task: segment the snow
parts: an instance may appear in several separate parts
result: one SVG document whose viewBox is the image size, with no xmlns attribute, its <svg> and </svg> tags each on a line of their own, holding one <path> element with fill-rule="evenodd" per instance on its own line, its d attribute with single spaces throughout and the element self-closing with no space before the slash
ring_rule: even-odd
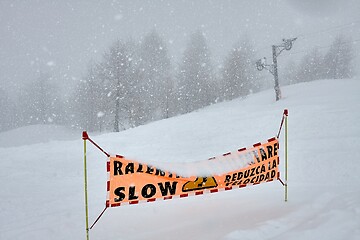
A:
<svg viewBox="0 0 360 240">
<path fill-rule="evenodd" d="M 50 141 L 73 140 L 78 139 L 81 132 L 72 130 L 62 126 L 54 125 L 42 125 L 34 125 L 23 127 L 8 131 L 0 133 L 0 148 L 16 147 L 41 143 L 45 143 Z"/>
<path fill-rule="evenodd" d="M 114 20 L 119 21 L 123 19 L 123 15 L 122 14 L 118 14 L 114 16 Z"/>
<path fill-rule="evenodd" d="M 226 156 L 222 156 L 222 155 L 203 160 L 191 162 L 169 162 L 149 161 L 145 161 L 152 166 L 162 170 L 171 172 L 183 177 L 202 176 L 207 176 L 220 175 L 241 169 L 253 163 L 255 156 L 253 151 L 251 151 L 251 145 L 248 150 L 239 152 L 237 150 L 232 152 L 227 153 Z M 226 162 L 226 164 L 223 163 Z"/>
<path fill-rule="evenodd" d="M 254 94 L 246 98 L 217 104 L 195 112 L 116 133 L 98 134 L 88 133 L 93 140 L 111 154 L 120 154 L 141 162 L 179 164 L 200 161 L 276 136 L 284 108 L 289 108 L 289 200 L 286 204 L 283 200 L 284 190 L 279 182 L 264 183 L 253 187 L 180 199 L 108 209 L 98 223 L 90 232 L 90 239 L 258 239 L 360 239 L 360 191 L 358 186 L 360 182 L 360 167 L 357 151 L 360 147 L 360 127 L 358 123 L 360 116 L 360 79 L 342 79 L 317 81 L 282 87 L 283 100 L 276 102 L 273 90 Z M 0 133 L 0 179 L 1 183 L 0 200 L 0 239 L 85 239 L 85 214 L 83 184 L 83 143 L 80 132 L 53 125 L 37 125 Z M 104 208 L 106 193 L 106 156 L 88 143 L 88 176 L 90 225 Z M 283 148 L 280 148 L 281 170 L 284 166 Z M 280 137 L 280 146 L 284 146 L 283 133 Z"/>
<path fill-rule="evenodd" d="M 53 61 L 48 61 L 47 64 L 47 66 L 51 66 L 49 67 L 54 66 L 55 66 L 55 62 Z"/>
<path fill-rule="evenodd" d="M 97 113 L 97 117 L 100 118 L 104 116 L 106 114 L 104 112 L 100 111 Z"/>
</svg>

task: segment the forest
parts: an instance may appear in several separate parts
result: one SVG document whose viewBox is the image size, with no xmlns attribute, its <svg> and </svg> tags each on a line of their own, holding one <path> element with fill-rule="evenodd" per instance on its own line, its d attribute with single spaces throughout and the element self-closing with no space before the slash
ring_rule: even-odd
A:
<svg viewBox="0 0 360 240">
<path fill-rule="evenodd" d="M 198 30 L 190 34 L 180 62 L 175 62 L 168 52 L 167 41 L 157 30 L 153 30 L 138 39 L 119 39 L 114 41 L 103 54 L 101 60 L 97 61 L 92 60 L 88 62 L 86 71 L 71 92 L 64 95 L 60 89 L 64 79 L 55 79 L 51 72 L 39 71 L 38 77 L 21 86 L 18 94 L 10 95 L 6 89 L 0 88 L 0 105 L 3 115 L 0 122 L 0 132 L 24 126 L 36 124 L 57 124 L 90 131 L 112 131 L 117 132 L 155 121 L 190 112 L 218 102 L 231 100 L 240 97 L 244 98 L 250 94 L 269 88 L 268 84 L 264 84 L 263 77 L 256 68 L 257 52 L 250 39 L 246 38 L 236 41 L 220 65 L 214 63 L 212 53 L 207 43 L 208 39 L 202 31 Z M 354 58 L 353 49 L 353 43 L 349 37 L 339 34 L 328 48 L 313 47 L 298 63 L 291 60 L 284 66 L 279 67 L 281 85 L 293 84 L 304 81 L 311 81 L 319 79 L 334 79 L 351 78 L 354 74 L 352 64 Z"/>
</svg>

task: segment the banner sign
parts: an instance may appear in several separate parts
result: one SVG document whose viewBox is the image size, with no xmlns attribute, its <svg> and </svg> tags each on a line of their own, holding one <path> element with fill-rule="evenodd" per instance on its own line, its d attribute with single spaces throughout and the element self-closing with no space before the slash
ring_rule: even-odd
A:
<svg viewBox="0 0 360 240">
<path fill-rule="evenodd" d="M 259 143 L 248 149 L 244 148 L 240 149 L 235 152 L 228 153 L 219 157 L 226 165 L 226 160 L 246 154 L 251 155 L 253 159 L 242 167 L 225 173 L 206 176 L 200 176 L 182 177 L 173 172 L 166 171 L 149 165 L 130 160 L 124 157 L 119 156 L 109 157 L 107 164 L 107 168 L 109 179 L 107 183 L 107 188 L 108 194 L 106 204 L 107 207 L 114 207 L 126 204 L 136 204 L 142 202 L 152 202 L 158 199 L 166 200 L 178 197 L 180 198 L 192 195 L 198 195 L 232 189 L 235 187 L 242 187 L 271 181 L 279 178 L 279 172 L 278 168 L 279 162 L 278 152 L 279 148 L 279 143 L 277 138 L 273 138 L 264 143 Z M 206 161 L 212 161 L 218 158 L 212 158 Z"/>
</svg>

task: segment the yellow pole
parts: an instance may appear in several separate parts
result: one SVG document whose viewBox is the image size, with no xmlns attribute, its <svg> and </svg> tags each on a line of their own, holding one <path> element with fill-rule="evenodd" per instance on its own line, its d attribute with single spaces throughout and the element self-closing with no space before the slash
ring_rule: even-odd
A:
<svg viewBox="0 0 360 240">
<path fill-rule="evenodd" d="M 288 200 L 288 111 L 287 108 L 284 112 L 285 116 L 285 202 L 289 201 Z"/>
<path fill-rule="evenodd" d="M 86 152 L 86 147 L 87 133 L 85 132 L 83 132 L 84 150 L 84 186 L 85 200 L 85 204 L 86 222 L 86 239 L 89 240 L 89 229 L 88 212 L 88 201 L 87 184 L 87 169 Z"/>
</svg>

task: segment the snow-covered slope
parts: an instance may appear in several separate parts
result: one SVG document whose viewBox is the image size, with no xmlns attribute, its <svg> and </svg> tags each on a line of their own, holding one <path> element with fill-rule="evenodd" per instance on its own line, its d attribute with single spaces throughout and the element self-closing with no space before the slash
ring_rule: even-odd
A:
<svg viewBox="0 0 360 240">
<path fill-rule="evenodd" d="M 284 107 L 289 109 L 289 202 L 283 202 L 283 187 L 278 181 L 247 188 L 183 199 L 120 207 L 108 209 L 98 223 L 90 232 L 91 239 L 279 239 L 360 239 L 360 166 L 357 151 L 360 147 L 360 79 L 350 80 L 327 80 L 282 87 L 283 99 L 275 103 L 274 94 L 271 90 L 252 95 L 246 99 L 217 104 L 193 113 L 131 129 L 125 132 L 104 134 L 91 137 L 109 153 L 120 154 L 145 162 L 188 162 L 202 160 L 276 136 Z M 33 139 L 38 144 L 1 144 L 0 149 L 0 179 L 1 183 L 0 200 L 0 239 L 85 239 L 85 216 L 83 185 L 83 144 L 80 136 L 75 140 L 44 142 L 39 134 L 40 139 Z M 92 146 L 88 145 L 89 208 L 91 223 L 104 207 L 106 193 L 105 184 L 107 179 L 105 168 L 106 157 Z M 0 140 L 16 138 L 9 133 L 2 133 Z"/>
<path fill-rule="evenodd" d="M 19 128 L 5 132 L 0 133 L 0 147 L 15 147 L 24 145 L 28 145 L 40 143 L 45 143 L 50 141 L 69 140 L 73 140 L 77 139 L 80 133 L 62 126 L 54 125 L 32 125 L 28 126 Z"/>
</svg>

